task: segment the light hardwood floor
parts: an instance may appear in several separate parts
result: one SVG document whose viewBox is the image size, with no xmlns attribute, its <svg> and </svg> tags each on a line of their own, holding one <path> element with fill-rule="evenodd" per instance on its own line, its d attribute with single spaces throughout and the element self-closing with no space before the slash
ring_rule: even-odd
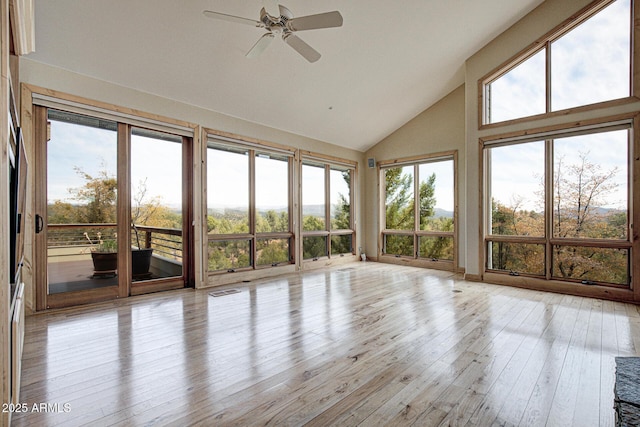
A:
<svg viewBox="0 0 640 427">
<path fill-rule="evenodd" d="M 359 262 L 334 268 L 224 287 L 241 291 L 218 297 L 209 295 L 216 290 L 184 290 L 168 292 L 27 317 L 21 398 L 31 408 L 34 403 L 68 404 L 70 412 L 14 414 L 14 425 L 100 425 L 346 425 L 487 426 L 492 425 L 613 426 L 614 357 L 640 354 L 640 310 L 635 305 L 469 282 L 449 273 L 408 267 Z"/>
</svg>

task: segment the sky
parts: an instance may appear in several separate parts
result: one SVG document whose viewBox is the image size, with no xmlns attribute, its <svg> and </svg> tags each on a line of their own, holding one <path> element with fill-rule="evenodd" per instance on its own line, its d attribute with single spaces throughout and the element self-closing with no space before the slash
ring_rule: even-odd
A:
<svg viewBox="0 0 640 427">
<path fill-rule="evenodd" d="M 558 39 L 551 44 L 551 97 L 552 111 L 608 100 L 626 97 L 629 95 L 630 82 L 629 78 L 630 60 L 630 11 L 629 0 L 617 0 L 602 11 Z M 541 50 L 503 76 L 491 83 L 491 123 L 545 112 L 545 51 Z"/>
<path fill-rule="evenodd" d="M 491 179 L 491 193 L 494 199 L 508 207 L 512 207 L 519 203 L 521 209 L 542 212 L 542 181 L 544 174 L 544 141 L 539 141 L 493 148 L 490 149 L 491 165 L 490 169 Z M 628 198 L 627 192 L 628 174 L 627 160 L 628 130 L 618 130 L 609 132 L 554 139 L 553 148 L 555 169 L 561 159 L 563 174 L 567 175 L 570 165 L 577 165 L 581 154 L 586 156 L 589 163 L 594 165 L 593 171 L 599 174 L 617 168 L 618 171 L 609 182 L 616 185 L 616 189 L 605 193 L 598 204 L 601 208 L 626 209 Z"/>
<path fill-rule="evenodd" d="M 71 203 L 78 203 L 72 197 L 70 190 L 82 188 L 86 181 L 74 170 L 77 168 L 94 177 L 99 175 L 102 171 L 106 171 L 108 176 L 117 177 L 117 136 L 115 131 L 108 130 L 51 120 L 51 138 L 48 144 L 48 203 L 58 200 Z M 150 197 L 158 197 L 164 205 L 174 208 L 181 208 L 181 157 L 181 145 L 173 142 L 140 136 L 133 134 L 131 143 L 132 175 L 132 194 L 137 194 L 139 183 L 146 179 L 147 193 Z"/>
<path fill-rule="evenodd" d="M 84 126 L 80 126 L 58 121 L 51 121 L 51 134 L 47 150 L 48 160 L 47 164 L 48 186 L 48 203 L 58 200 L 71 203 L 75 202 L 72 198 L 69 190 L 83 187 L 86 181 L 76 172 L 75 168 L 79 168 L 86 173 L 92 176 L 97 176 L 100 171 L 106 170 L 109 176 L 116 176 L 117 159 L 116 155 L 117 139 L 116 132 L 107 130 Z"/>
</svg>

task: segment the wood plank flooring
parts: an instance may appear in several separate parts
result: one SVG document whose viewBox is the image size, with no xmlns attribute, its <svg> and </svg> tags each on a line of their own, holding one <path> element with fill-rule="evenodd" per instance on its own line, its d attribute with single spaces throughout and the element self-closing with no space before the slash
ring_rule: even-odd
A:
<svg viewBox="0 0 640 427">
<path fill-rule="evenodd" d="M 450 273 L 400 266 L 359 262 L 323 271 L 308 272 L 224 287 L 241 291 L 214 298 L 211 290 L 172 291 L 27 317 L 22 379 L 21 399 L 31 411 L 34 403 L 49 403 L 49 411 L 17 413 L 12 417 L 14 426 L 204 425 L 417 426 L 613 426 L 614 357 L 640 355 L 640 307 L 628 304 L 468 282 Z"/>
</svg>

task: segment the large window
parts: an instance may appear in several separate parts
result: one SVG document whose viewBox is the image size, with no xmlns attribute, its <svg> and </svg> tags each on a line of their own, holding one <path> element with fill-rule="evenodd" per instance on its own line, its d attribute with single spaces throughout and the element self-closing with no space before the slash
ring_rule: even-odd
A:
<svg viewBox="0 0 640 427">
<path fill-rule="evenodd" d="M 602 284 L 628 287 L 631 283 L 631 240 L 629 234 L 630 212 L 631 176 L 629 157 L 632 148 L 630 123 L 603 124 L 600 130 L 571 129 L 570 133 L 562 133 L 542 138 L 485 145 L 487 202 L 486 270 L 506 273 L 516 276 L 528 276 L 589 284 Z"/>
<path fill-rule="evenodd" d="M 303 259 L 317 260 L 322 257 L 338 257 L 354 253 L 354 239 L 352 189 L 355 170 L 355 164 L 339 164 L 327 160 L 315 158 L 304 158 L 301 169 L 302 193 L 302 233 Z"/>
<path fill-rule="evenodd" d="M 539 41 L 539 47 L 513 60 L 483 80 L 484 114 L 482 124 L 489 124 L 593 104 L 600 102 L 629 97 L 631 93 L 631 32 L 632 15 L 631 0 L 601 1 L 592 10 L 562 31 Z"/>
<path fill-rule="evenodd" d="M 228 272 L 289 264 L 293 262 L 291 214 L 291 177 L 293 152 L 260 145 L 253 145 L 219 140 L 210 136 L 207 152 L 207 219 L 208 241 L 208 268 L 210 272 Z"/>
<path fill-rule="evenodd" d="M 381 162 L 381 180 L 384 184 L 382 198 L 385 204 L 384 211 L 382 238 L 382 255 L 398 258 L 405 257 L 433 262 L 438 261 L 446 261 L 449 268 L 452 268 L 455 254 L 455 152 L 421 160 Z"/>
</svg>

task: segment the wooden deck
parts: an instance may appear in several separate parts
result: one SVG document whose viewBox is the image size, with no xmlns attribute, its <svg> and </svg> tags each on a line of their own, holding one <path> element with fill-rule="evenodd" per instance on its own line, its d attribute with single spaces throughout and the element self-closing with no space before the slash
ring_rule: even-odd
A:
<svg viewBox="0 0 640 427">
<path fill-rule="evenodd" d="M 615 356 L 637 356 L 640 351 L 640 311 L 635 305 L 469 282 L 448 273 L 408 267 L 363 262 L 223 288 L 239 290 L 212 296 L 213 290 L 179 290 L 27 317 L 20 401 L 32 408 L 33 403 L 57 404 L 60 412 L 30 412 L 13 414 L 14 426 L 159 425 L 266 425 L 363 426 L 401 425 L 434 426 L 441 425 L 614 426 Z"/>
<path fill-rule="evenodd" d="M 92 260 L 89 258 L 69 261 L 51 262 L 48 263 L 49 285 L 49 294 L 97 288 L 108 286 L 117 286 L 118 280 L 116 276 L 112 275 L 101 277 L 94 277 Z"/>
<path fill-rule="evenodd" d="M 53 259 L 57 261 L 48 262 L 49 288 L 49 294 L 54 294 L 73 291 L 85 290 L 118 285 L 118 279 L 116 274 L 110 274 L 98 275 L 94 274 L 92 259 L 82 259 L 82 257 L 70 258 L 58 257 Z M 161 278 L 162 277 L 173 277 L 173 275 L 165 271 L 158 274 L 151 273 L 134 276 L 133 280 L 138 281 Z"/>
</svg>

